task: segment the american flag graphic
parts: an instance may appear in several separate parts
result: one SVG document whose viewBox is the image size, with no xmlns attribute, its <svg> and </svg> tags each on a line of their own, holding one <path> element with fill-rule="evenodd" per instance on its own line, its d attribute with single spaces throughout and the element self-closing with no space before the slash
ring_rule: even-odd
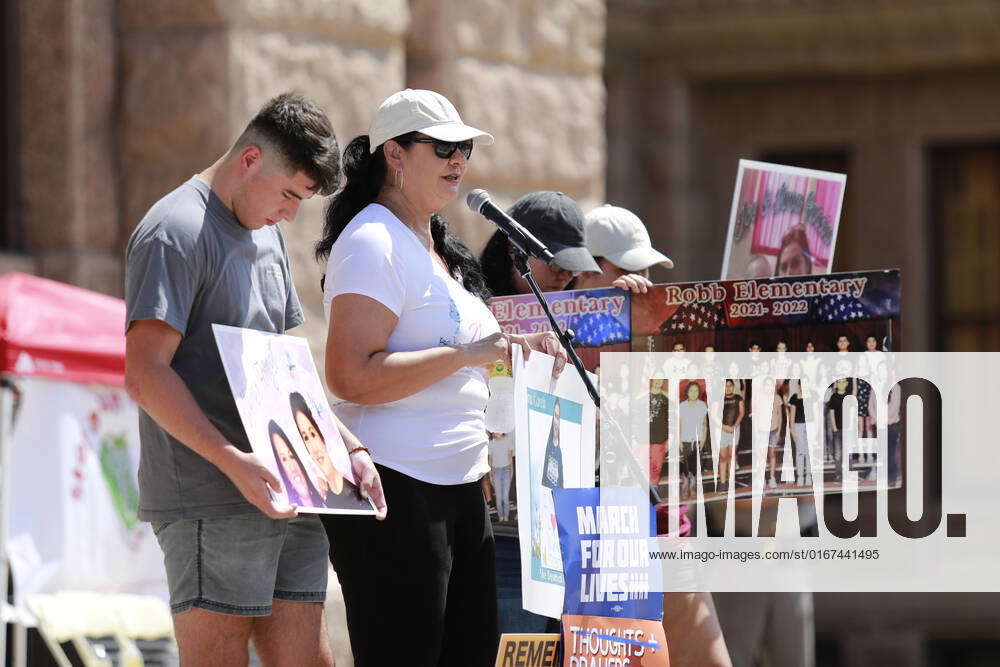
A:
<svg viewBox="0 0 1000 667">
<path fill-rule="evenodd" d="M 870 319 L 873 315 L 861 300 L 842 294 L 836 294 L 821 298 L 818 303 L 817 314 L 819 321 L 828 322 L 842 322 L 846 321 Z"/>
<path fill-rule="evenodd" d="M 596 347 L 611 344 L 630 342 L 630 328 L 610 314 L 586 314 L 575 317 L 567 325 L 575 332 L 574 346 Z"/>
<path fill-rule="evenodd" d="M 680 306 L 669 319 L 660 326 L 661 333 L 666 335 L 700 331 L 712 330 L 725 327 L 726 323 L 724 312 L 721 304 L 692 303 Z"/>
</svg>

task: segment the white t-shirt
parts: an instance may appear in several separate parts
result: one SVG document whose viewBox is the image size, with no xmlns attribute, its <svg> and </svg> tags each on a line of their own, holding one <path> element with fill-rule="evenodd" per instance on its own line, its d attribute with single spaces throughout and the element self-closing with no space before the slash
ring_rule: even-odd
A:
<svg viewBox="0 0 1000 667">
<path fill-rule="evenodd" d="M 514 439 L 512 434 L 497 434 L 489 444 L 489 453 L 492 458 L 493 469 L 509 467 L 514 449 Z"/>
<path fill-rule="evenodd" d="M 689 400 L 685 400 L 680 403 L 679 410 L 680 425 L 682 442 L 701 442 L 704 435 L 704 420 L 708 413 L 707 404 L 701 400 L 696 400 L 693 404 Z"/>
<path fill-rule="evenodd" d="M 356 215 L 334 243 L 327 263 L 323 306 L 329 321 L 331 301 L 340 294 L 360 294 L 378 301 L 400 318 L 386 345 L 386 352 L 415 351 L 443 345 L 470 343 L 500 330 L 492 312 L 439 265 L 412 231 L 384 206 L 371 203 Z M 371 452 L 374 461 L 424 482 L 449 486 L 474 481 L 489 472 L 484 414 L 488 393 L 485 370 L 467 366 L 419 392 L 390 403 L 364 406 L 341 401 L 333 406 L 337 415 Z"/>
</svg>

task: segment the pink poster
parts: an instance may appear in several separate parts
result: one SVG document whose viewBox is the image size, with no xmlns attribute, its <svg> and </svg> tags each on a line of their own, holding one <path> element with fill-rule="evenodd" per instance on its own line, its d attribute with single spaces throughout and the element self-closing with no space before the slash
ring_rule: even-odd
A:
<svg viewBox="0 0 1000 667">
<path fill-rule="evenodd" d="M 730 219 L 721 279 L 725 280 L 821 274 L 830 274 L 847 175 L 744 160 L 740 159 Z"/>
</svg>

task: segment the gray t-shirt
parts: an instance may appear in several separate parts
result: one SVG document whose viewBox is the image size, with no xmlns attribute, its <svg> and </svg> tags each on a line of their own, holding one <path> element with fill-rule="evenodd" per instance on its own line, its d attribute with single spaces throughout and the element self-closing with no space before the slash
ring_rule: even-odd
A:
<svg viewBox="0 0 1000 667">
<path fill-rule="evenodd" d="M 244 451 L 251 451 L 212 332 L 213 323 L 280 333 L 301 324 L 304 317 L 293 285 L 285 245 L 277 226 L 252 231 L 245 228 L 205 183 L 194 177 L 155 203 L 133 232 L 126 253 L 126 329 L 136 320 L 160 319 L 183 335 L 171 364 L 190 390 L 201 409 L 226 438 Z M 257 511 L 219 469 L 170 435 L 140 408 L 139 517 L 147 522 L 243 514 Z"/>
</svg>

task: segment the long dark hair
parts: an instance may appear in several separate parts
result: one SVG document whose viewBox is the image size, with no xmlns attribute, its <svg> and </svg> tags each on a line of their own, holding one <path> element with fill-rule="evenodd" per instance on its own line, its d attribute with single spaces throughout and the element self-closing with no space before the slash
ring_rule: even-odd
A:
<svg viewBox="0 0 1000 667">
<path fill-rule="evenodd" d="M 512 295 L 517 293 L 513 280 L 513 260 L 508 239 L 501 231 L 497 230 L 491 237 L 485 246 L 480 256 L 479 260 L 487 286 L 493 294 L 500 296 Z"/>
<path fill-rule="evenodd" d="M 510 244 L 505 234 L 498 230 L 489 239 L 480 256 L 479 260 L 487 286 L 493 295 L 500 296 L 516 295 L 520 293 L 514 285 L 514 264 Z M 573 278 L 562 290 L 575 290 L 577 278 Z"/>
<path fill-rule="evenodd" d="M 285 433 L 274 420 L 270 420 L 268 426 L 269 440 L 282 482 L 290 503 L 301 505 L 306 505 L 306 500 L 312 507 L 324 507 L 324 502 L 310 479 L 307 469 Z M 298 492 L 292 485 L 278 454 L 273 441 L 276 434 L 285 442 L 297 464 L 301 468 L 302 474 L 306 482 L 311 498 L 303 499 L 298 496 Z"/>
<path fill-rule="evenodd" d="M 321 439 L 325 441 L 323 434 L 311 410 L 302 394 L 298 392 L 292 392 L 290 395 L 290 406 L 294 420 L 295 416 L 295 412 L 301 412 L 307 418 Z"/>
<path fill-rule="evenodd" d="M 364 207 L 376 200 L 387 174 L 387 167 L 381 146 L 372 154 L 368 135 L 359 135 L 348 144 L 343 154 L 343 167 L 346 180 L 344 187 L 331 200 L 325 214 L 323 236 L 316 244 L 315 251 L 317 259 L 322 262 L 328 258 L 333 245 L 350 222 Z M 443 258 L 451 274 L 460 274 L 460 281 L 467 291 L 485 301 L 492 296 L 477 260 L 462 240 L 451 232 L 447 223 L 439 214 L 433 214 L 430 221 L 431 233 L 435 251 Z M 412 143 L 416 133 L 410 132 L 393 139 L 405 148 Z"/>
</svg>

